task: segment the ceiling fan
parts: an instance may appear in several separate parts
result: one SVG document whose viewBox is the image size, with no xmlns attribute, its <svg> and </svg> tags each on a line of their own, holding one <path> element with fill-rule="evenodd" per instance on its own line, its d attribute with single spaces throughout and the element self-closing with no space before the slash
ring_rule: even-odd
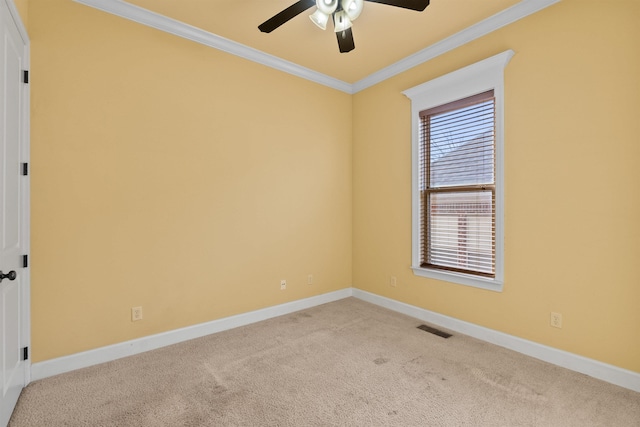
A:
<svg viewBox="0 0 640 427">
<path fill-rule="evenodd" d="M 363 8 L 364 1 L 379 3 L 422 12 L 429 4 L 430 0 L 300 0 L 258 26 L 261 32 L 269 33 L 282 25 L 291 19 L 315 5 L 317 10 L 309 17 L 320 29 L 324 30 L 331 15 L 334 25 L 334 30 L 336 34 L 340 52 L 345 53 L 354 50 L 355 46 L 351 28 L 353 22 L 360 14 Z"/>
</svg>

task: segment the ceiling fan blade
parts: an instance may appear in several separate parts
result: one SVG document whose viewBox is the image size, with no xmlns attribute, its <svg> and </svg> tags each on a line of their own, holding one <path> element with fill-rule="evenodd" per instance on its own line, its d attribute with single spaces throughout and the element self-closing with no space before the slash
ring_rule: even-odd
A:
<svg viewBox="0 0 640 427">
<path fill-rule="evenodd" d="M 352 30 L 353 29 L 349 28 L 347 30 L 336 33 L 339 49 L 341 53 L 345 53 L 349 52 L 355 48 L 354 40 Z"/>
<path fill-rule="evenodd" d="M 423 11 L 429 4 L 431 0 L 364 0 L 367 1 L 372 2 L 389 5 L 413 10 L 418 11 Z"/>
<path fill-rule="evenodd" d="M 304 11 L 310 8 L 316 4 L 316 0 L 300 0 L 296 3 L 295 3 L 258 26 L 261 32 L 269 33 Z"/>
</svg>

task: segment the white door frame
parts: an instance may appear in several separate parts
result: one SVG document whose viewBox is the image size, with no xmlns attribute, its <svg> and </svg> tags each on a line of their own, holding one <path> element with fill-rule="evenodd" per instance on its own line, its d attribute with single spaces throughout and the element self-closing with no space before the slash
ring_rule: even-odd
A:
<svg viewBox="0 0 640 427">
<path fill-rule="evenodd" d="M 23 343 L 28 347 L 29 356 L 25 363 L 25 386 L 31 382 L 31 309 L 30 275 L 31 267 L 30 230 L 30 181 L 31 173 L 30 150 L 30 80 L 27 84 L 23 84 L 22 101 L 22 114 L 20 150 L 22 162 L 28 164 L 28 174 L 22 178 L 22 198 L 23 204 L 21 212 L 23 247 L 28 258 L 28 266 L 22 270 L 22 319 Z M 24 70 L 28 72 L 29 78 L 31 78 L 30 63 L 30 40 L 25 26 L 13 0 L 6 0 L 9 9 L 24 44 Z"/>
<path fill-rule="evenodd" d="M 28 163 L 28 175 L 21 178 L 22 207 L 21 211 L 22 233 L 22 247 L 28 257 L 28 267 L 21 269 L 21 293 L 22 298 L 21 317 L 22 343 L 29 348 L 29 356 L 25 363 L 25 386 L 31 381 L 31 343 L 30 282 L 31 259 L 30 242 L 30 178 L 31 174 L 30 153 L 30 84 L 23 84 L 21 94 L 22 111 L 20 129 L 20 153 L 21 163 Z M 23 69 L 30 73 L 30 41 L 25 27 L 13 0 L 0 0 L 5 2 L 22 40 L 24 47 Z"/>
</svg>

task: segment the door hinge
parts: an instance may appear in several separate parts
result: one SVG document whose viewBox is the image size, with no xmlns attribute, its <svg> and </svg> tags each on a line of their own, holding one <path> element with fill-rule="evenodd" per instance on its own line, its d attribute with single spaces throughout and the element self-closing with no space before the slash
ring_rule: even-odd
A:
<svg viewBox="0 0 640 427">
<path fill-rule="evenodd" d="M 23 255 L 23 262 L 22 264 L 23 268 L 27 268 L 28 266 L 28 255 Z"/>
<path fill-rule="evenodd" d="M 28 84 L 29 82 L 29 70 L 23 70 L 23 83 Z"/>
<path fill-rule="evenodd" d="M 22 163 L 22 174 L 23 176 L 27 176 L 28 174 L 28 163 Z"/>
<path fill-rule="evenodd" d="M 23 347 L 22 352 L 22 360 L 24 361 L 29 359 L 29 348 L 27 347 Z"/>
</svg>

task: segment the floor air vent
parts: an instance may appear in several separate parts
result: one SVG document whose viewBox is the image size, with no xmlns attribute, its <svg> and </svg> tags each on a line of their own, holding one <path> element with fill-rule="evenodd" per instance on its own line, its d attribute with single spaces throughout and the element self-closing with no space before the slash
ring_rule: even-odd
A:
<svg viewBox="0 0 640 427">
<path fill-rule="evenodd" d="M 446 339 L 452 336 L 453 335 L 432 327 L 423 324 L 423 325 L 418 326 L 417 328 L 430 333 L 441 337 Z"/>
</svg>

